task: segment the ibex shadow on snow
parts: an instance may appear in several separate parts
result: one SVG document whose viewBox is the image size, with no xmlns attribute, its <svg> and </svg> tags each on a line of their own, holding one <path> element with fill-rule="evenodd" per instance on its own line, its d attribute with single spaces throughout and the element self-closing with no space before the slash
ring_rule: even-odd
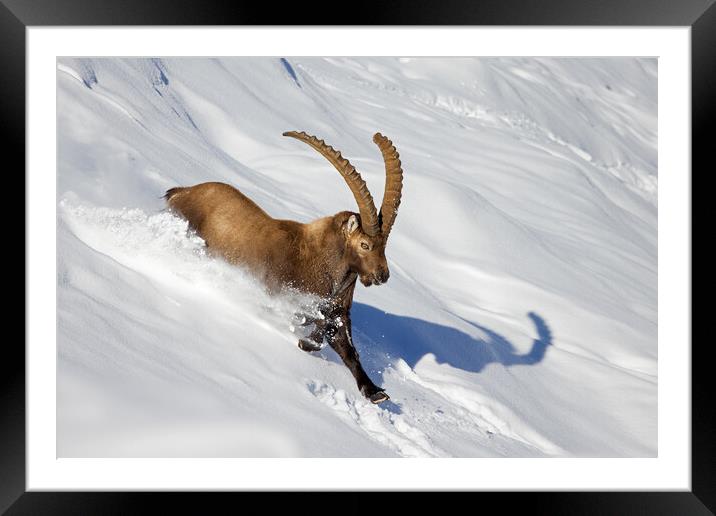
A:
<svg viewBox="0 0 716 516">
<path fill-rule="evenodd" d="M 305 351 L 318 351 L 325 339 L 338 354 L 354 376 L 361 393 L 375 404 L 390 399 L 383 389 L 376 386 L 363 369 L 352 340 L 350 311 L 357 278 L 366 286 L 384 284 L 390 276 L 384 250 L 401 200 L 403 174 L 398 153 L 390 140 L 377 132 L 373 138 L 382 153 L 386 174 L 384 198 L 379 213 L 365 182 L 356 169 L 337 151 L 323 141 L 302 132 L 291 131 L 282 134 L 301 140 L 322 154 L 342 175 L 354 196 L 360 213 L 345 211 L 307 223 L 272 218 L 255 203 L 231 185 L 217 182 L 202 183 L 194 186 L 173 188 L 167 191 L 165 197 L 170 208 L 188 221 L 190 226 L 203 238 L 209 250 L 232 263 L 243 267 L 263 282 L 269 292 L 279 292 L 288 286 L 323 299 L 320 309 L 322 316 L 311 321 L 316 327 L 309 336 L 299 339 L 298 346 Z"/>
</svg>

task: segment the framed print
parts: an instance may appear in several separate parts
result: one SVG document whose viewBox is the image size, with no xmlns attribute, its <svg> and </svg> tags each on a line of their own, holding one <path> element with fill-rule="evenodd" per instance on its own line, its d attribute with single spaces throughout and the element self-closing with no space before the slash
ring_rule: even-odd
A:
<svg viewBox="0 0 716 516">
<path fill-rule="evenodd" d="M 556 2 L 547 9 L 462 5 L 361 11 L 348 27 L 332 20 L 295 18 L 291 8 L 275 18 L 255 7 L 128 5 L 6 1 L 3 5 L 4 112 L 9 146 L 26 172 L 26 336 L 24 348 L 14 347 L 17 375 L 6 375 L 2 507 L 15 514 L 79 509 L 126 511 L 143 498 L 123 492 L 84 494 L 58 491 L 458 491 L 477 497 L 492 491 L 531 491 L 515 499 L 552 513 L 635 512 L 707 514 L 714 508 L 713 424 L 703 347 L 691 344 L 691 166 L 705 156 L 705 131 L 712 109 L 714 8 L 698 1 L 673 13 L 643 1 L 609 10 Z"/>
</svg>

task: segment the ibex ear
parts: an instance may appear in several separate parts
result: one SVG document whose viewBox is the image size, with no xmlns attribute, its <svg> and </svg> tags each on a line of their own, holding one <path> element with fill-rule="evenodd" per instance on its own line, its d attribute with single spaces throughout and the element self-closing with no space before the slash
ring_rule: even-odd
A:
<svg viewBox="0 0 716 516">
<path fill-rule="evenodd" d="M 345 229 L 347 234 L 351 234 L 358 229 L 359 225 L 359 222 L 355 214 L 351 214 L 345 224 Z"/>
</svg>

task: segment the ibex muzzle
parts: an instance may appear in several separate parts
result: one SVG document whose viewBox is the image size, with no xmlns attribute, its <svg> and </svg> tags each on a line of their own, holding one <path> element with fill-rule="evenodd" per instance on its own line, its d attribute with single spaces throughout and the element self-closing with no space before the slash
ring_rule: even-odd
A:
<svg viewBox="0 0 716 516">
<path fill-rule="evenodd" d="M 345 211 L 307 223 L 272 218 L 257 205 L 235 188 L 223 183 L 204 183 L 189 187 L 171 188 L 165 195 L 170 208 L 185 218 L 205 241 L 209 250 L 230 262 L 245 268 L 261 280 L 270 292 L 278 292 L 288 287 L 321 297 L 323 318 L 314 321 L 315 328 L 309 337 L 299 340 L 299 347 L 306 351 L 319 350 L 325 339 L 340 356 L 355 378 L 360 391 L 375 404 L 388 399 L 388 395 L 371 381 L 361 365 L 352 340 L 350 313 L 357 278 L 366 286 L 384 284 L 389 277 L 385 248 L 401 199 L 403 173 L 398 153 L 390 140 L 377 132 L 373 138 L 384 159 L 386 176 L 384 199 L 378 212 L 365 182 L 355 168 L 337 151 L 321 140 L 304 132 L 291 131 L 283 134 L 305 142 L 325 157 L 344 178 L 358 205 L 358 213 Z"/>
</svg>

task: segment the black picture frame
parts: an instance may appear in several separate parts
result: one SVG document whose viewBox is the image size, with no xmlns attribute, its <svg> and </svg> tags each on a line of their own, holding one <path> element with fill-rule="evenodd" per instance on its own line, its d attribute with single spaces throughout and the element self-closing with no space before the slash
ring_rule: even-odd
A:
<svg viewBox="0 0 716 516">
<path fill-rule="evenodd" d="M 412 25 L 604 25 L 691 26 L 692 53 L 692 171 L 699 167 L 704 175 L 710 153 L 707 126 L 715 120 L 716 62 L 716 7 L 713 0 L 544 0 L 539 2 L 511 0 L 442 0 L 438 2 L 378 2 L 361 4 L 350 17 L 340 14 L 335 5 L 312 3 L 309 10 L 304 4 L 288 4 L 278 9 L 269 3 L 149 0 L 0 0 L 0 125 L 4 135 L 6 166 L 2 181 L 13 182 L 25 192 L 24 178 L 25 162 L 25 30 L 27 26 L 100 25 Z M 695 340 L 668 344 L 692 347 L 692 489 L 688 492 L 642 492 L 450 493 L 452 507 L 457 503 L 477 510 L 486 501 L 499 503 L 502 509 L 528 508 L 531 513 L 556 514 L 713 514 L 716 510 L 716 459 L 714 403 L 710 386 L 711 367 L 705 342 Z M 25 492 L 25 344 L 6 329 L 2 355 L 0 427 L 0 511 L 9 514 L 122 514 L 150 512 L 150 502 L 161 502 L 164 514 L 173 508 L 207 513 L 215 503 L 251 503 L 258 493 L 166 493 L 129 493 Z M 355 513 L 362 506 L 375 504 L 375 510 L 381 510 L 382 502 L 372 498 L 367 502 L 362 493 L 345 493 L 341 504 Z M 25 230 L 6 216 L 6 242 L 25 242 Z M 290 496 L 294 511 L 303 505 L 316 509 L 314 498 L 296 492 Z M 411 493 L 408 502 L 426 508 L 424 494 Z"/>
</svg>

